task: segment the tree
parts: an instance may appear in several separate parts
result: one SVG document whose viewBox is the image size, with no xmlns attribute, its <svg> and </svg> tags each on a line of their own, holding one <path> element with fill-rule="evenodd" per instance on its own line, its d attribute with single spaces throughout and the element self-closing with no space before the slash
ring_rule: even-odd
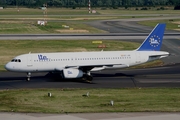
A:
<svg viewBox="0 0 180 120">
<path fill-rule="evenodd" d="M 168 5 L 173 5 L 175 6 L 180 4 L 180 0 L 91 0 L 91 6 L 94 7 L 113 7 L 115 6 L 120 7 L 124 7 L 135 6 L 133 7 L 141 6 L 145 6 Z M 87 7 L 88 5 L 88 1 L 90 0 L 0 0 L 0 3 L 1 5 L 16 6 L 17 4 L 22 6 L 33 7 L 39 7 L 43 5 L 44 3 L 48 3 L 48 6 L 65 7 Z"/>
<path fill-rule="evenodd" d="M 110 0 L 106 0 L 105 4 L 107 8 L 108 7 L 111 7 L 112 5 L 112 1 Z"/>
<path fill-rule="evenodd" d="M 97 1 L 97 6 L 100 7 L 104 6 L 103 5 L 103 2 L 100 0 Z"/>
</svg>

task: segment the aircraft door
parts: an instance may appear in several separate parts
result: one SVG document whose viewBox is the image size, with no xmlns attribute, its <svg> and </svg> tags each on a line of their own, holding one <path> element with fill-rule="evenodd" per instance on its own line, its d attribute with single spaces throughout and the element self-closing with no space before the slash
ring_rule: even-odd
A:
<svg viewBox="0 0 180 120">
<path fill-rule="evenodd" d="M 32 56 L 30 54 L 27 59 L 27 67 L 32 67 L 33 66 L 32 63 Z"/>
<path fill-rule="evenodd" d="M 136 64 L 142 63 L 141 62 L 141 54 L 140 53 L 136 53 Z"/>
</svg>

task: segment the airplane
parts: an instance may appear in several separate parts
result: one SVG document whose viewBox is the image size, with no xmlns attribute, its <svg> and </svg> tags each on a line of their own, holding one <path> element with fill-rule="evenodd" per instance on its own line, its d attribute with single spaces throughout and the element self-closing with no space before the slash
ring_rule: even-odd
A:
<svg viewBox="0 0 180 120">
<path fill-rule="evenodd" d="M 92 71 L 98 71 L 106 69 L 124 68 L 141 64 L 151 61 L 163 58 L 169 56 L 169 53 L 165 51 L 160 51 L 166 25 L 165 23 L 160 23 L 156 25 L 156 26 L 146 38 L 139 48 L 129 51 L 106 51 L 84 52 L 67 52 L 45 53 L 32 53 L 20 55 L 14 58 L 9 62 L 5 65 L 5 69 L 9 71 L 19 72 L 23 72 L 27 73 L 27 79 L 25 80 L 29 81 L 31 76 L 31 73 L 36 72 L 59 72 L 59 73 L 63 79 L 70 79 L 81 78 L 85 80 L 92 81 L 93 78 L 91 74 Z"/>
</svg>

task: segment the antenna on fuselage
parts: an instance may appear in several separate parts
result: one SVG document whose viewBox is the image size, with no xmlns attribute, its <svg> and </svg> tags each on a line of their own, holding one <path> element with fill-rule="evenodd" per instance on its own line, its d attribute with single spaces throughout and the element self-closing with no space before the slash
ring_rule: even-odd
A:
<svg viewBox="0 0 180 120">
<path fill-rule="evenodd" d="M 28 53 L 31 54 L 31 52 Z"/>
</svg>

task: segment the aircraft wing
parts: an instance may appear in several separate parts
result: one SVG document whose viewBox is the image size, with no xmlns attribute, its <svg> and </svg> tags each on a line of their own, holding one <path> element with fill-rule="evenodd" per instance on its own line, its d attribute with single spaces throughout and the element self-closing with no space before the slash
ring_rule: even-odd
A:
<svg viewBox="0 0 180 120">
<path fill-rule="evenodd" d="M 80 66 L 82 65 L 78 66 L 66 66 L 65 69 L 72 68 L 80 69 L 81 70 L 85 72 L 88 71 L 93 71 L 91 70 L 96 71 L 97 71 L 105 69 L 106 67 L 110 67 L 124 65 L 129 67 L 129 65 L 121 64 L 103 64 L 101 65 L 88 65 Z"/>
</svg>

